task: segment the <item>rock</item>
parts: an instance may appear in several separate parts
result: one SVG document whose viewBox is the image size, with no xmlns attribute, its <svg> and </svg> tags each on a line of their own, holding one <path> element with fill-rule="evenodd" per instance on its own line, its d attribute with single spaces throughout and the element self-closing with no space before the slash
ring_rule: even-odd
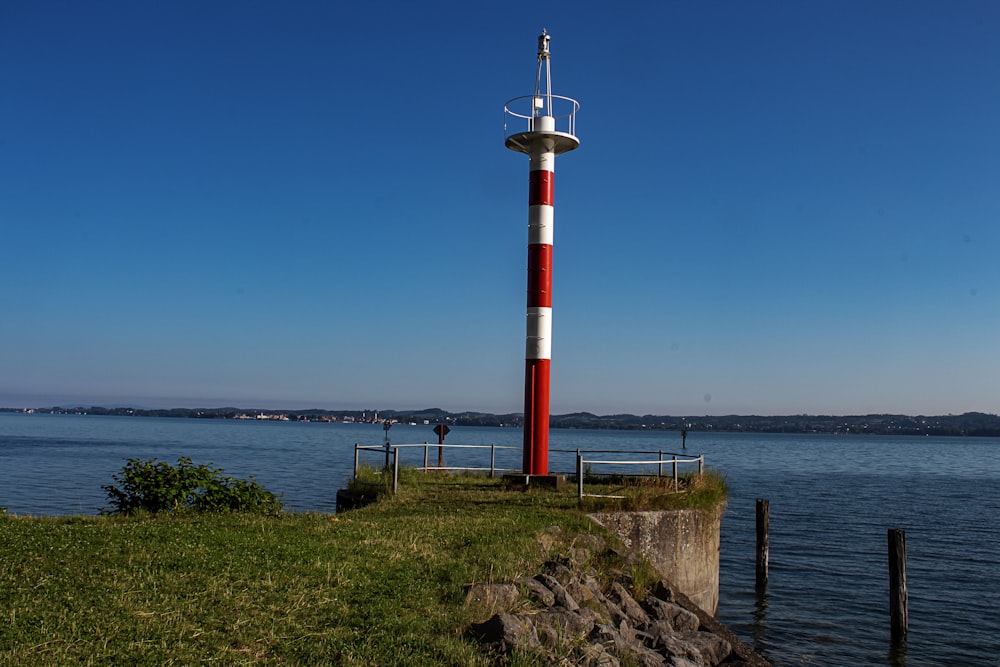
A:
<svg viewBox="0 0 1000 667">
<path fill-rule="evenodd" d="M 661 600 L 668 602 L 675 602 L 674 593 L 668 584 L 661 579 L 654 584 L 651 590 L 652 595 Z"/>
<path fill-rule="evenodd" d="M 562 585 L 553 576 L 545 574 L 539 574 L 534 578 L 551 591 L 554 595 L 556 604 L 572 611 L 579 609 L 579 605 Z"/>
<path fill-rule="evenodd" d="M 646 648 L 642 647 L 634 651 L 632 660 L 636 662 L 643 667 L 662 667 L 667 665 L 667 660 L 663 656 L 656 652 Z"/>
<path fill-rule="evenodd" d="M 612 599 L 617 601 L 618 605 L 630 620 L 631 624 L 637 627 L 644 627 L 649 625 L 651 619 L 642 607 L 635 600 L 621 584 L 616 582 L 612 584 Z"/>
<path fill-rule="evenodd" d="M 605 539 L 597 535 L 591 534 L 582 534 L 575 537 L 573 545 L 577 547 L 585 548 L 594 553 L 599 553 L 603 551 L 608 547 Z"/>
<path fill-rule="evenodd" d="M 668 662 L 664 663 L 669 667 L 701 667 L 700 663 L 696 663 L 681 657 L 675 656 L 670 658 Z"/>
<path fill-rule="evenodd" d="M 466 603 L 484 608 L 492 613 L 509 610 L 514 604 L 519 594 L 519 590 L 515 584 L 507 583 L 501 583 L 487 584 L 483 583 L 469 585 L 466 590 Z"/>
<path fill-rule="evenodd" d="M 675 604 L 663 601 L 657 598 L 648 598 L 651 610 L 657 619 L 667 622 L 675 634 L 681 636 L 690 636 L 697 632 L 700 626 L 700 621 L 697 615 Z"/>
<path fill-rule="evenodd" d="M 515 583 L 521 587 L 525 592 L 529 599 L 545 607 L 552 607 L 555 603 L 555 596 L 551 590 L 535 579 L 526 577 L 518 578 Z"/>
<path fill-rule="evenodd" d="M 351 510 L 363 508 L 378 501 L 377 494 L 373 491 L 365 492 L 346 489 L 339 489 L 336 494 L 336 512 L 339 513 Z"/>
<path fill-rule="evenodd" d="M 565 585 L 567 591 L 581 606 L 593 600 L 597 600 L 592 590 L 577 580 L 573 580 Z"/>
<path fill-rule="evenodd" d="M 611 621 L 617 624 L 621 623 L 623 620 L 627 620 L 628 618 L 627 614 L 614 602 L 606 598 L 605 598 L 603 606 L 607 611 Z"/>
<path fill-rule="evenodd" d="M 530 650 L 541 646 L 534 626 L 515 615 L 507 613 L 501 613 L 495 615 L 483 623 L 473 624 L 470 629 L 473 636 L 481 643 L 492 645 L 505 652 L 515 648 Z"/>
<path fill-rule="evenodd" d="M 587 636 L 595 626 L 596 614 L 590 610 L 579 610 L 583 613 L 564 610 L 550 609 L 541 612 L 535 615 L 531 619 L 536 629 L 539 640 L 541 644 L 550 648 L 558 648 L 565 644 L 575 644 Z"/>
<path fill-rule="evenodd" d="M 591 550 L 585 547 L 573 547 L 569 549 L 568 560 L 572 566 L 579 567 L 587 563 L 591 559 L 592 555 Z"/>
<path fill-rule="evenodd" d="M 602 645 L 589 645 L 583 649 L 577 659 L 570 663 L 568 663 L 568 667 L 620 667 L 620 663 L 618 659 L 612 655 Z"/>
<path fill-rule="evenodd" d="M 674 594 L 676 603 L 692 613 L 696 614 L 700 621 L 700 627 L 725 639 L 730 644 L 733 660 L 737 658 L 747 667 L 773 667 L 767 660 L 742 641 L 730 630 L 700 608 L 682 593 L 674 589 Z"/>
<path fill-rule="evenodd" d="M 581 552 L 607 548 L 598 537 L 593 540 L 562 535 L 550 530 L 547 537 L 560 539 L 563 547 L 572 540 L 580 539 L 580 553 L 572 554 L 566 562 L 548 561 L 538 576 L 518 579 L 514 584 L 478 584 L 467 588 L 467 603 L 485 606 L 495 605 L 498 612 L 488 620 L 470 627 L 470 634 L 483 643 L 507 653 L 515 649 L 535 654 L 543 663 L 563 667 L 619 667 L 623 664 L 638 667 L 770 667 L 766 661 L 743 644 L 727 629 L 664 581 L 658 582 L 640 606 L 630 590 L 631 576 L 606 567 L 600 576 L 611 583 L 606 591 L 591 571 L 583 571 L 588 558 Z M 535 608 L 515 614 L 507 611 L 516 605 L 519 593 L 527 596 Z M 617 566 L 628 557 L 620 554 Z"/>
<path fill-rule="evenodd" d="M 606 599 L 601 584 L 595 577 L 588 575 L 581 580 L 582 585 L 588 589 L 592 593 L 594 598 L 603 603 Z"/>
<path fill-rule="evenodd" d="M 551 526 L 543 532 L 536 535 L 536 541 L 540 548 L 541 553 L 545 555 L 549 554 L 562 540 L 562 529 L 558 526 Z"/>
<path fill-rule="evenodd" d="M 723 638 L 708 632 L 699 632 L 689 640 L 699 651 L 708 665 L 713 666 L 718 665 L 728 658 L 731 652 L 731 645 Z"/>
<path fill-rule="evenodd" d="M 615 627 L 610 625 L 601 623 L 596 625 L 588 635 L 588 639 L 591 643 L 598 644 L 607 648 L 612 647 L 621 642 L 620 636 Z"/>
<path fill-rule="evenodd" d="M 570 582 L 575 580 L 576 578 L 572 571 L 564 564 L 554 561 L 547 561 L 543 566 L 546 573 L 555 578 L 561 584 L 565 587 Z"/>
<path fill-rule="evenodd" d="M 669 664 L 674 665 L 681 665 L 688 664 L 698 667 L 708 667 L 709 663 L 704 658 L 699 650 L 693 645 L 687 641 L 680 638 L 675 635 L 660 635 L 657 639 L 657 648 L 670 660 Z"/>
<path fill-rule="evenodd" d="M 568 557 L 569 565 L 574 568 L 579 568 L 590 561 L 595 555 L 601 553 L 607 548 L 606 541 L 598 535 L 578 535 L 574 539 L 569 549 Z"/>
</svg>

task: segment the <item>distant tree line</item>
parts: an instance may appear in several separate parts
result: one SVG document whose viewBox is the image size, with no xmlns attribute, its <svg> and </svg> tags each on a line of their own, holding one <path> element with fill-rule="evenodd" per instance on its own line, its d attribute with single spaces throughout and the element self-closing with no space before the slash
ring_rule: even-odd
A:
<svg viewBox="0 0 1000 667">
<path fill-rule="evenodd" d="M 586 429 L 721 431 L 731 432 L 931 435 L 954 436 L 987 436 L 1000 437 L 1000 415 L 971 412 L 958 415 L 914 416 L 891 414 L 874 414 L 853 416 L 797 415 L 775 416 L 739 415 L 685 417 L 621 414 L 600 416 L 585 412 L 551 416 L 550 423 L 553 428 Z M 433 424 L 444 423 L 461 426 L 495 426 L 520 427 L 524 421 L 521 413 L 497 414 L 474 412 L 451 413 L 438 408 L 410 411 L 384 410 L 296 410 L 242 409 L 232 407 L 155 409 L 87 407 L 57 407 L 31 409 L 37 413 L 220 419 L 233 419 L 259 415 L 296 421 L 370 421 L 427 422 Z M 0 408 L 0 411 L 25 412 L 23 408 Z"/>
</svg>

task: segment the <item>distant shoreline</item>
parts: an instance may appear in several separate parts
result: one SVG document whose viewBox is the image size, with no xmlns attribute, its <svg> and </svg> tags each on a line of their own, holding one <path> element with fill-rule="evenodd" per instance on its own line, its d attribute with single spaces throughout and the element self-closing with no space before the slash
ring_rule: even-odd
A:
<svg viewBox="0 0 1000 667">
<path fill-rule="evenodd" d="M 959 415 L 917 416 L 891 414 L 878 414 L 843 416 L 811 415 L 762 416 L 758 415 L 694 416 L 668 416 L 619 414 L 602 416 L 584 412 L 550 416 L 551 428 L 581 429 L 683 431 L 698 432 L 792 433 L 799 434 L 818 433 L 856 435 L 922 435 L 1000 437 L 1000 415 L 970 412 Z M 522 427 L 521 413 L 501 414 L 470 412 L 452 413 L 438 408 L 407 411 L 389 410 L 292 410 L 221 408 L 186 408 L 156 409 L 53 406 L 48 408 L 0 408 L 0 412 L 89 415 L 324 422 L 335 423 L 396 423 L 422 425 L 446 424 L 460 426 Z"/>
</svg>

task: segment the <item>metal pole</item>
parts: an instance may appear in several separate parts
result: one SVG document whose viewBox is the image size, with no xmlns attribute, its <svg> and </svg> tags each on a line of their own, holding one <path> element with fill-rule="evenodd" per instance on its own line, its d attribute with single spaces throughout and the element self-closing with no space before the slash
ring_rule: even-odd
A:
<svg viewBox="0 0 1000 667">
<path fill-rule="evenodd" d="M 424 455 L 423 464 L 424 472 L 427 472 L 428 464 L 428 444 L 425 440 L 424 447 Z"/>
<path fill-rule="evenodd" d="M 385 450 L 385 462 L 384 469 L 388 471 L 390 464 L 390 445 L 387 441 L 384 446 Z"/>
<path fill-rule="evenodd" d="M 658 465 L 658 473 L 657 475 L 658 479 L 663 477 L 662 476 L 662 458 L 663 453 L 661 449 L 659 452 L 658 450 L 658 460 L 660 460 L 661 461 Z"/>
<path fill-rule="evenodd" d="M 704 464 L 704 457 L 703 455 L 698 457 L 698 475 L 700 476 L 703 474 Z"/>
<path fill-rule="evenodd" d="M 393 494 L 396 494 L 398 489 L 399 465 L 399 449 L 395 448 L 393 451 L 393 473 L 392 490 Z"/>
<path fill-rule="evenodd" d="M 576 466 L 578 482 L 577 481 L 578 489 L 578 501 L 582 502 L 583 496 L 583 489 L 584 485 L 583 476 L 583 459 L 578 449 L 577 451 L 576 460 Z"/>
<path fill-rule="evenodd" d="M 354 448 L 354 470 L 353 477 L 355 480 L 358 478 L 359 458 L 359 447 L 358 443 L 355 443 Z"/>
<path fill-rule="evenodd" d="M 678 464 L 677 460 L 676 455 L 673 455 L 672 460 L 672 472 L 674 484 L 674 491 L 677 492 L 678 490 L 679 475 L 678 474 Z"/>
<path fill-rule="evenodd" d="M 490 474 L 490 478 L 493 479 L 495 475 L 495 443 L 491 443 L 491 457 Z"/>
</svg>

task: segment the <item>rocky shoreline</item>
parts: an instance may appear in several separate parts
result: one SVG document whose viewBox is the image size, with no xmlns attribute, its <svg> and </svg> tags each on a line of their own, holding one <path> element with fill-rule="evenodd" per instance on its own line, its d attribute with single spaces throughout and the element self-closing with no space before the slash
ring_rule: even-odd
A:
<svg viewBox="0 0 1000 667">
<path fill-rule="evenodd" d="M 625 665 L 684 667 L 770 667 L 770 663 L 663 579 L 639 588 L 629 572 L 635 572 L 641 558 L 632 552 L 617 550 L 597 535 L 576 535 L 561 539 L 570 545 L 564 557 L 546 562 L 541 573 L 510 582 L 471 585 L 467 592 L 467 603 L 482 609 L 489 618 L 470 627 L 469 633 L 489 651 L 507 654 L 517 651 L 537 655 L 547 664 L 586 667 L 617 667 Z M 556 527 L 549 534 L 561 532 Z"/>
</svg>

